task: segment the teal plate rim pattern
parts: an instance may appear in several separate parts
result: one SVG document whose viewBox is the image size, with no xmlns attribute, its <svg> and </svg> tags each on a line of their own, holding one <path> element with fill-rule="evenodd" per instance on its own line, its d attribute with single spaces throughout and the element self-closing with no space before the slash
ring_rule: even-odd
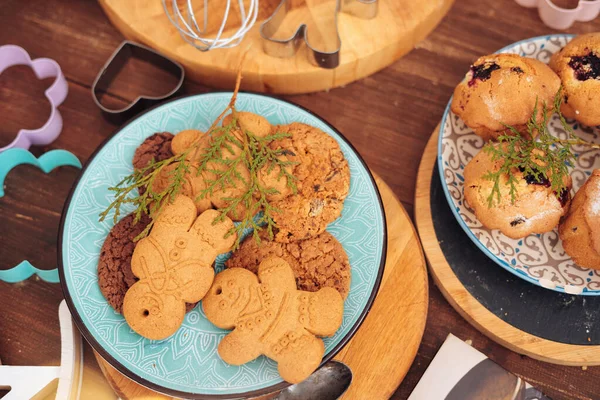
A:
<svg viewBox="0 0 600 400">
<path fill-rule="evenodd" d="M 456 219 L 469 238 L 493 261 L 518 277 L 536 285 L 562 293 L 590 296 L 600 296 L 600 271 L 595 271 L 577 266 L 566 253 L 558 236 L 557 228 L 544 234 L 534 234 L 522 239 L 510 239 L 496 230 L 489 230 L 481 225 L 470 208 L 465 204 L 463 196 L 463 171 L 466 164 L 483 146 L 483 140 L 473 133 L 450 109 L 451 97 L 440 124 L 437 163 L 444 193 L 451 209 Z M 496 53 L 512 53 L 534 58 L 547 63 L 551 55 L 569 42 L 576 35 L 568 34 L 551 34 L 527 39 L 511 44 L 501 49 Z M 582 186 L 594 168 L 600 168 L 600 151 L 575 146 L 574 149 L 578 156 L 575 166 L 570 171 L 575 191 Z M 587 140 L 598 143 L 600 139 L 600 129 L 585 127 L 573 121 L 569 121 L 577 135 Z M 566 135 L 555 113 L 548 124 L 551 133 L 564 139 Z"/>
<path fill-rule="evenodd" d="M 184 96 L 151 108 L 120 127 L 96 149 L 84 166 L 65 203 L 60 224 L 58 242 L 58 261 L 61 287 L 74 320 L 84 337 L 100 355 L 117 370 L 134 381 L 155 391 L 178 397 L 201 399 L 218 399 L 259 396 L 281 390 L 290 384 L 281 380 L 276 369 L 276 363 L 263 356 L 243 366 L 230 366 L 221 361 L 216 352 L 216 345 L 227 332 L 211 325 L 204 316 L 200 305 L 188 313 L 182 326 L 176 334 L 162 341 L 146 340 L 132 331 L 122 317 L 111 308 L 100 292 L 97 282 L 97 260 L 104 239 L 113 224 L 111 220 L 98 223 L 97 215 L 108 205 L 109 195 L 107 188 L 132 171 L 131 159 L 134 151 L 144 138 L 156 132 L 168 131 L 175 132 L 192 128 L 206 130 L 229 102 L 232 92 L 215 92 L 206 94 Z M 239 110 L 257 112 L 276 124 L 298 121 L 318 127 L 337 140 L 349 163 L 351 174 L 351 185 L 342 216 L 326 228 L 342 243 L 349 256 L 353 274 L 350 293 L 346 300 L 343 325 L 332 338 L 325 338 L 326 353 L 321 365 L 332 359 L 357 331 L 370 309 L 380 286 L 386 259 L 387 229 L 382 200 L 372 174 L 354 147 L 331 125 L 308 110 L 289 102 L 260 94 L 240 92 L 236 105 Z M 220 255 L 216 263 L 218 272 L 229 255 Z"/>
</svg>

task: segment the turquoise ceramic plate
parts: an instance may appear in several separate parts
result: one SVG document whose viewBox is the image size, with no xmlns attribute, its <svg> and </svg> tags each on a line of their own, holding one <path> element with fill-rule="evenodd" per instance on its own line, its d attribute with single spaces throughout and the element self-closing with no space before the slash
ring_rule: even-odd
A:
<svg viewBox="0 0 600 400">
<path fill-rule="evenodd" d="M 122 316 L 114 311 L 103 297 L 98 287 L 97 262 L 102 244 L 113 224 L 111 219 L 100 223 L 97 216 L 112 201 L 108 188 L 132 172 L 131 160 L 136 147 L 147 137 L 156 132 L 168 131 L 173 132 L 194 128 L 205 131 L 228 104 L 232 93 L 213 93 L 182 98 L 154 108 L 127 124 L 101 146 L 86 164 L 65 205 L 59 236 L 59 266 L 62 287 L 74 319 L 85 337 L 100 354 L 119 371 L 139 383 L 158 391 L 179 397 L 205 398 L 254 396 L 280 389 L 286 386 L 279 376 L 274 362 L 264 357 L 239 367 L 229 365 L 221 361 L 216 351 L 219 342 L 226 332 L 215 327 L 207 321 L 200 305 L 187 314 L 182 327 L 170 338 L 160 341 L 147 340 L 132 331 Z M 351 175 L 350 191 L 345 203 L 342 217 L 327 228 L 342 244 L 348 254 L 352 268 L 352 281 L 349 295 L 346 301 L 342 326 L 333 337 L 325 339 L 326 351 L 325 361 L 331 358 L 353 335 L 366 315 L 377 292 L 385 263 L 386 245 L 386 223 L 380 196 L 371 174 L 354 148 L 328 123 L 298 106 L 266 96 L 242 93 L 237 99 L 237 109 L 264 115 L 273 125 L 298 121 L 320 128 L 338 141 L 350 165 Z M 221 270 L 228 255 L 221 255 L 217 261 L 217 269 Z"/>
</svg>

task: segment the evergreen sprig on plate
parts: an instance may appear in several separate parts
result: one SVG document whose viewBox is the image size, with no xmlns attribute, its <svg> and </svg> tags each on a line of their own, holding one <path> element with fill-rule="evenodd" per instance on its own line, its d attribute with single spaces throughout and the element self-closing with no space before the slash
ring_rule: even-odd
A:
<svg viewBox="0 0 600 400">
<path fill-rule="evenodd" d="M 501 135 L 498 139 L 498 143 L 488 142 L 482 150 L 490 155 L 493 161 L 501 161 L 502 164 L 498 170 L 486 173 L 483 178 L 493 182 L 492 190 L 487 199 L 489 208 L 501 203 L 501 190 L 502 178 L 506 177 L 506 184 L 509 188 L 512 203 L 515 202 L 518 194 L 516 173 L 517 169 L 525 176 L 531 177 L 534 183 L 549 182 L 553 191 L 559 196 L 565 188 L 565 179 L 569 174 L 569 167 L 573 166 L 575 159 L 572 146 L 581 145 L 600 149 L 600 145 L 585 141 L 575 136 L 571 127 L 560 112 L 560 108 L 563 98 L 561 87 L 556 95 L 551 109 L 544 102 L 540 109 L 537 99 L 530 119 L 526 125 L 529 136 L 536 139 L 525 139 L 514 127 L 503 124 L 511 132 Z M 554 136 L 549 132 L 548 123 L 553 112 L 558 113 L 561 124 L 568 135 L 568 139 L 560 139 Z M 542 122 L 538 122 L 538 116 L 541 111 Z"/>
<path fill-rule="evenodd" d="M 296 183 L 297 179 L 289 170 L 298 163 L 287 160 L 284 156 L 288 154 L 286 149 L 272 149 L 270 143 L 292 135 L 278 131 L 261 138 L 242 128 L 239 123 L 235 106 L 241 78 L 239 73 L 235 89 L 229 104 L 208 130 L 209 144 L 205 148 L 201 148 L 205 141 L 197 141 L 184 152 L 161 161 L 152 160 L 147 167 L 133 172 L 108 190 L 114 193 L 114 200 L 100 215 L 100 221 L 106 219 L 112 210 L 114 222 L 118 221 L 123 206 L 134 205 L 135 222 L 139 221 L 143 214 L 149 214 L 152 221 L 135 240 L 139 240 L 148 234 L 165 203 L 172 202 L 181 191 L 187 175 L 193 173 L 206 176 L 206 187 L 198 195 L 198 199 L 209 197 L 230 187 L 245 188 L 237 196 L 221 198 L 227 203 L 213 223 L 221 221 L 240 205 L 244 205 L 245 211 L 239 222 L 225 235 L 237 234 L 237 240 L 234 247 L 238 247 L 245 228 L 254 228 L 253 236 L 259 242 L 259 231 L 266 228 L 269 238 L 273 238 L 275 227 L 274 214 L 279 211 L 270 204 L 269 197 L 279 192 L 274 188 L 265 186 L 259 178 L 259 174 L 269 174 L 277 168 L 278 172 L 276 179 L 286 179 L 286 185 L 295 195 L 297 190 Z M 169 184 L 162 191 L 155 191 L 153 184 L 161 174 L 169 176 Z M 219 126 L 229 111 L 233 117 L 227 125 Z M 239 172 L 239 168 L 246 168 L 250 175 L 246 178 Z M 176 165 L 170 172 L 164 169 L 171 165 Z M 142 194 L 136 194 L 139 188 L 144 188 Z M 254 218 L 261 211 L 260 217 Z"/>
</svg>

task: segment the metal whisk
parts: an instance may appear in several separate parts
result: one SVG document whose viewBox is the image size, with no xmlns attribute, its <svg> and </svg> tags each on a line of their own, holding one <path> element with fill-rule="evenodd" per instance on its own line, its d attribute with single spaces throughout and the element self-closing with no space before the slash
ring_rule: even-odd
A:
<svg viewBox="0 0 600 400">
<path fill-rule="evenodd" d="M 252 28 L 256 21 L 258 14 L 258 0 L 250 0 L 247 11 L 243 0 L 237 0 L 240 11 L 241 24 L 238 30 L 230 37 L 222 37 L 230 12 L 232 0 L 227 0 L 224 16 L 216 35 L 212 38 L 206 37 L 209 16 L 208 5 L 208 0 L 204 0 L 203 19 L 202 30 L 192 7 L 194 0 L 162 0 L 164 9 L 171 23 L 176 27 L 183 39 L 201 51 L 207 51 L 218 48 L 229 48 L 237 46 L 243 39 L 246 33 Z M 183 6 L 180 10 L 179 4 Z"/>
</svg>

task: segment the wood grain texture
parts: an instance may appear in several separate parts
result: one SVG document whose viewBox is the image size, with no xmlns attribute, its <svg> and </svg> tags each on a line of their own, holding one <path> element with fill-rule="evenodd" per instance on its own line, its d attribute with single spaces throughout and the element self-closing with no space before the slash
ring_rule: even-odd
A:
<svg viewBox="0 0 600 400">
<path fill-rule="evenodd" d="M 461 0 L 456 2 L 437 28 L 412 51 L 382 71 L 354 83 L 323 93 L 283 97 L 311 110 L 330 122 L 350 140 L 373 170 L 389 185 L 408 213 L 412 215 L 418 164 L 428 139 L 441 117 L 454 88 L 477 57 L 494 51 L 516 41 L 554 32 L 542 24 L 535 10 L 522 8 L 511 0 Z M 69 95 L 60 109 L 64 119 L 63 133 L 54 143 L 43 148 L 31 148 L 35 154 L 58 148 L 69 150 L 85 162 L 96 147 L 118 128 L 105 121 L 90 97 L 90 85 L 106 60 L 124 38 L 111 24 L 96 0 L 3 0 L 0 15 L 0 44 L 12 43 L 22 46 L 34 57 L 51 57 L 60 64 L 69 82 Z M 560 366 L 541 362 L 508 350 L 482 334 L 455 311 L 430 281 L 429 311 L 425 333 L 414 363 L 392 398 L 396 400 L 406 399 L 422 375 L 449 332 L 464 340 L 471 339 L 474 346 L 502 366 L 541 388 L 555 400 L 598 400 L 600 391 L 600 367 L 581 368 Z M 56 238 L 49 232 L 56 231 L 64 196 L 76 175 L 73 169 L 59 170 L 48 175 L 23 167 L 12 171 L 8 178 L 5 197 L 0 199 L 0 268 L 5 269 L 13 266 L 9 260 L 38 257 L 40 268 L 52 268 L 56 261 Z M 0 284 L 0 357 L 4 364 L 25 365 L 58 365 L 60 338 L 56 308 L 63 294 L 59 286 L 30 280 L 20 285 Z M 11 141 L 18 129 L 24 126 L 36 127 L 43 124 L 46 104 L 39 94 L 45 86 L 20 67 L 12 73 L 12 68 L 0 75 L 0 143 Z M 139 69 L 128 76 L 129 86 L 115 89 L 116 100 L 132 99 L 141 91 L 162 91 L 169 88 L 150 71 Z M 590 23 L 575 23 L 568 33 L 600 32 L 600 18 Z M 40 229 L 26 228 L 7 216 L 18 213 L 33 219 Z M 201 93 L 211 90 L 192 81 L 185 81 L 186 93 Z M 44 207 L 29 205 L 32 200 L 48 200 Z"/>
<path fill-rule="evenodd" d="M 358 399 L 366 393 L 373 399 L 390 398 L 411 366 L 422 338 L 427 314 L 428 300 L 428 288 L 426 267 L 423 253 L 416 232 L 408 215 L 392 191 L 380 178 L 376 177 L 386 213 L 388 230 L 388 246 L 386 264 L 379 292 L 369 313 L 357 333 L 335 358 L 345 363 L 353 370 L 353 380 L 351 386 L 342 399 Z M 169 399 L 170 397 L 158 394 L 138 385 L 114 369 L 96 353 L 96 358 L 109 383 L 120 396 L 127 399 Z"/>
<path fill-rule="evenodd" d="M 552 341 L 536 336 L 518 329 L 499 318 L 481 304 L 462 284 L 448 263 L 440 247 L 434 228 L 430 203 L 430 186 L 434 167 L 437 157 L 437 147 L 439 131 L 439 126 L 432 135 L 428 143 L 421 161 L 417 182 L 415 206 L 415 217 L 419 233 L 428 262 L 429 268 L 436 285 L 450 304 L 469 322 L 491 339 L 516 352 L 539 360 L 556 364 L 572 366 L 595 366 L 600 365 L 600 346 L 571 345 Z"/>
<path fill-rule="evenodd" d="M 263 42 L 259 30 L 260 24 L 270 16 L 281 0 L 265 0 L 260 2 L 260 10 L 257 22 L 238 47 L 200 52 L 183 40 L 166 15 L 161 2 L 154 0 L 99 0 L 107 15 L 120 32 L 128 38 L 145 44 L 164 53 L 183 64 L 189 77 L 197 82 L 220 88 L 230 88 L 234 83 L 240 57 L 246 52 L 242 89 L 254 91 L 291 94 L 316 92 L 347 84 L 370 75 L 389 65 L 414 48 L 415 44 L 424 39 L 446 14 L 454 0 L 379 0 L 378 16 L 371 20 L 361 19 L 342 12 L 337 15 L 337 25 L 342 44 L 340 55 L 340 65 L 335 69 L 322 69 L 311 64 L 308 59 L 306 46 L 302 46 L 293 58 L 272 57 L 263 51 Z M 275 37 L 279 39 L 289 38 L 301 24 L 306 23 L 309 41 L 313 47 L 331 52 L 336 50 L 335 0 L 319 1 L 313 0 L 299 3 L 286 16 Z M 217 31 L 215 24 L 224 12 L 213 6 L 210 10 L 213 16 L 208 27 L 208 34 Z M 225 30 L 223 38 L 229 36 L 237 29 L 232 22 L 232 28 Z M 202 16 L 201 4 L 197 4 L 197 15 Z M 236 14 L 232 11 L 234 23 Z"/>
</svg>

